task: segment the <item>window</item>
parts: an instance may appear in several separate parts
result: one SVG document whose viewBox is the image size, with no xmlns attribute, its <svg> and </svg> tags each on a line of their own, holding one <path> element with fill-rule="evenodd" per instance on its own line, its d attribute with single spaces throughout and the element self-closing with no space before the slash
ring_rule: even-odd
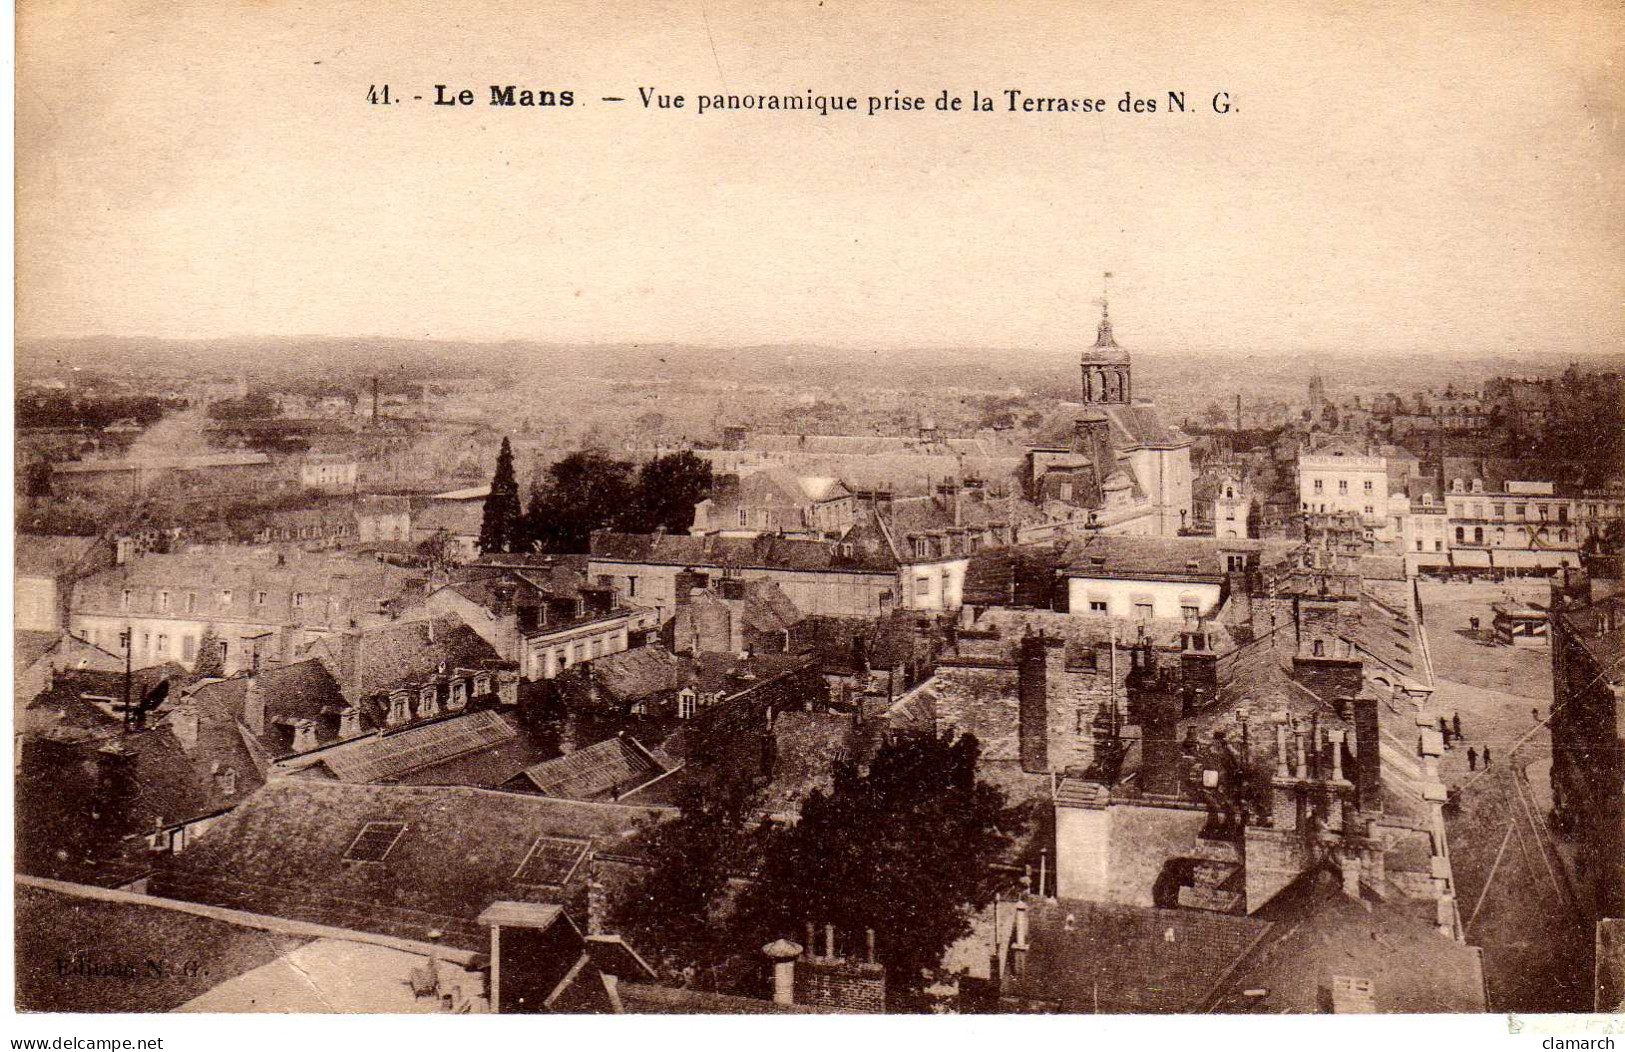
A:
<svg viewBox="0 0 1625 1052">
<path fill-rule="evenodd" d="M 1560 505 L 1557 509 L 1557 518 L 1559 523 L 1567 523 L 1569 518 L 1569 513 L 1568 506 L 1564 505 Z"/>
<path fill-rule="evenodd" d="M 1188 600 L 1181 601 L 1181 613 L 1183 618 L 1187 620 L 1196 620 L 1200 615 L 1200 607 L 1196 602 Z"/>
<path fill-rule="evenodd" d="M 228 589 L 220 591 L 219 595 L 220 603 L 223 605 L 228 605 L 232 602 L 233 594 L 231 590 Z"/>
<path fill-rule="evenodd" d="M 267 593 L 264 591 L 255 591 L 255 601 L 256 605 L 264 605 L 267 599 Z"/>
<path fill-rule="evenodd" d="M 293 606 L 297 608 L 301 608 L 305 605 L 306 593 L 298 592 L 294 592 L 292 598 Z"/>
<path fill-rule="evenodd" d="M 1338 480 L 1338 489 L 1340 496 L 1348 493 L 1348 480 Z"/>
<path fill-rule="evenodd" d="M 160 590 L 158 594 L 158 602 L 159 610 L 166 612 L 170 609 L 170 593 L 166 590 Z"/>
<path fill-rule="evenodd" d="M 1312 641 L 1312 656 L 1317 657 L 1325 657 L 1324 641 L 1317 639 Z"/>
<path fill-rule="evenodd" d="M 554 655 L 556 668 L 564 669 L 569 667 L 570 663 L 568 652 L 566 648 L 561 647 L 555 651 Z"/>
<path fill-rule="evenodd" d="M 1154 608 L 1152 602 L 1136 602 L 1134 606 L 1136 620 L 1147 621 L 1152 620 Z"/>
<path fill-rule="evenodd" d="M 1474 543 L 1477 544 L 1482 545 L 1484 540 L 1484 532 L 1482 527 L 1474 527 Z"/>
<path fill-rule="evenodd" d="M 1492 513 L 1495 518 L 1499 519 L 1505 517 L 1505 504 L 1494 504 L 1492 507 Z"/>
<path fill-rule="evenodd" d="M 638 577 L 634 576 L 627 576 L 627 591 L 626 593 L 628 597 L 636 597 L 638 593 Z"/>
<path fill-rule="evenodd" d="M 740 527 L 744 527 L 748 525 L 748 512 L 746 508 L 741 507 L 738 512 L 738 524 Z"/>
<path fill-rule="evenodd" d="M 1319 494 L 1323 492 L 1323 480 L 1319 479 L 1315 479 L 1313 482 L 1313 492 Z"/>
<path fill-rule="evenodd" d="M 121 609 L 126 611 L 130 609 L 132 593 L 131 589 L 126 588 L 122 591 L 121 602 Z"/>
<path fill-rule="evenodd" d="M 346 861 L 377 863 L 383 862 L 405 831 L 405 824 L 397 822 L 368 822 L 362 828 L 343 856 Z"/>
<path fill-rule="evenodd" d="M 1369 494 L 1374 492 L 1374 483 L 1370 480 L 1366 480 L 1363 485 L 1364 492 Z"/>
<path fill-rule="evenodd" d="M 197 596 L 195 592 L 189 592 L 186 597 L 185 610 L 188 614 L 195 613 L 196 610 Z"/>
<path fill-rule="evenodd" d="M 921 576 L 916 579 L 916 594 L 919 596 L 929 596 L 931 589 L 931 578 L 928 576 Z"/>
<path fill-rule="evenodd" d="M 589 849 L 590 841 L 540 836 L 534 843 L 512 878 L 518 884 L 561 887 L 567 884 Z"/>
<path fill-rule="evenodd" d="M 602 637 L 597 637 L 592 640 L 591 653 L 593 658 L 597 658 L 603 656 L 604 650 L 604 641 Z"/>
<path fill-rule="evenodd" d="M 1103 600 L 1089 600 L 1089 609 L 1091 613 L 1095 613 L 1103 615 L 1107 614 L 1109 610 L 1109 605 L 1107 601 Z"/>
<path fill-rule="evenodd" d="M 1434 548 L 1435 552 L 1441 552 L 1443 549 L 1443 542 L 1440 540 L 1435 540 L 1434 544 L 1435 546 Z"/>
<path fill-rule="evenodd" d="M 686 689 L 678 693 L 678 717 L 682 719 L 689 719 L 695 715 L 696 707 L 696 695 L 692 689 Z"/>
<path fill-rule="evenodd" d="M 1465 540 L 1465 535 L 1464 528 L 1458 526 L 1455 530 L 1455 540 L 1459 543 L 1463 543 Z"/>
<path fill-rule="evenodd" d="M 1526 506 L 1522 504 L 1517 504 L 1513 506 L 1513 513 L 1516 518 L 1524 518 L 1526 513 Z"/>
<path fill-rule="evenodd" d="M 1369 516 L 1374 514 L 1374 506 L 1370 505 L 1366 505 L 1364 508 L 1364 514 Z"/>
<path fill-rule="evenodd" d="M 160 654 L 168 654 L 168 636 L 165 634 L 159 634 L 157 637 L 157 652 Z"/>
<path fill-rule="evenodd" d="M 196 658 L 197 642 L 196 637 L 189 635 L 181 637 L 181 657 L 184 662 L 191 662 Z"/>
</svg>

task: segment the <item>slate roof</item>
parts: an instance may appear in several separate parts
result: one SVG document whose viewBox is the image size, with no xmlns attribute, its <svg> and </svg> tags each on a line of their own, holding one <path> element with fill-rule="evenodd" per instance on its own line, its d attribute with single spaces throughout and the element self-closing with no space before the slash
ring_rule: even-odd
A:
<svg viewBox="0 0 1625 1052">
<path fill-rule="evenodd" d="M 1158 538 L 1121 535 L 1096 535 L 1083 542 L 1069 544 L 1066 550 L 1067 572 L 1075 576 L 1163 578 L 1179 580 L 1193 578 L 1221 578 L 1226 572 L 1223 552 L 1257 552 L 1263 550 L 1260 541 L 1230 539 L 1220 542 L 1210 538 Z"/>
<path fill-rule="evenodd" d="M 483 520 L 483 504 L 476 503 L 433 502 L 415 513 L 412 518 L 413 533 L 443 531 L 454 536 L 478 536 Z"/>
<path fill-rule="evenodd" d="M 86 558 L 100 541 L 95 537 L 18 533 L 15 538 L 15 575 L 20 576 L 58 576 L 72 570 Z"/>
<path fill-rule="evenodd" d="M 609 739 L 533 766 L 525 770 L 524 775 L 542 795 L 566 799 L 591 800 L 623 795 L 667 773 L 668 768 L 650 752 L 633 739 L 622 734 Z"/>
<path fill-rule="evenodd" d="M 755 537 L 691 536 L 664 534 L 627 534 L 595 530 L 591 539 L 591 557 L 596 560 L 694 567 L 726 567 L 818 571 L 842 570 L 889 574 L 897 570 L 897 561 L 887 552 L 856 547 L 850 555 L 843 555 L 839 543 L 765 535 Z"/>
<path fill-rule="evenodd" d="M 399 686 L 416 684 L 438 673 L 443 663 L 448 670 L 501 668 L 506 664 L 493 647 L 455 615 L 441 615 L 428 619 L 393 622 L 366 627 L 318 641 L 305 651 L 309 656 L 320 657 L 330 665 L 338 679 L 365 697 L 387 692 Z"/>
<path fill-rule="evenodd" d="M 1224 988 L 1230 972 L 1272 928 L 1267 921 L 1195 910 L 1172 910 L 1054 899 L 1029 903 L 1029 950 L 1023 973 L 1006 978 L 1002 996 L 1024 1002 L 1040 1002 L 1066 1013 L 1186 1013 L 1199 1011 Z"/>
<path fill-rule="evenodd" d="M 314 658 L 287 665 L 263 668 L 254 676 L 242 673 L 227 679 L 202 681 L 189 695 L 201 713 L 215 713 L 239 722 L 244 720 L 246 699 L 250 678 L 265 701 L 265 729 L 256 739 L 266 756 L 273 758 L 284 756 L 291 751 L 292 730 L 275 721 L 305 718 L 317 721 L 318 740 L 325 744 L 335 739 L 337 714 L 348 705 L 339 685 L 324 663 Z"/>
<path fill-rule="evenodd" d="M 1275 924 L 1270 933 L 1225 984 L 1226 995 L 1217 1010 L 1233 1011 L 1243 1003 L 1243 990 L 1267 989 L 1262 1008 L 1271 1012 L 1322 1013 L 1328 1010 L 1329 992 L 1334 975 L 1371 979 L 1378 1013 L 1481 1013 L 1487 1010 L 1480 950 L 1437 933 L 1434 902 L 1396 897 L 1355 900 L 1344 894 L 1336 877 L 1325 869 L 1314 869 L 1300 877 L 1252 916 Z"/>
<path fill-rule="evenodd" d="M 633 648 L 593 660 L 585 671 L 594 678 L 599 689 L 620 703 L 628 703 L 678 690 L 691 680 L 693 666 L 689 661 L 672 653 L 658 644 Z"/>
<path fill-rule="evenodd" d="M 573 911 L 583 906 L 590 858 L 581 857 L 562 886 L 524 883 L 520 871 L 540 836 L 582 843 L 590 853 L 624 849 L 643 826 L 668 814 L 657 809 L 569 801 L 475 789 L 360 785 L 285 778 L 265 785 L 185 852 L 170 857 L 151 883 L 154 894 L 411 938 L 423 938 L 428 930 L 442 930 L 446 944 L 476 950 L 488 946 L 488 935 L 476 918 L 495 901 L 551 903 Z M 345 854 L 368 822 L 395 822 L 406 827 L 381 862 L 346 861 Z"/>
</svg>

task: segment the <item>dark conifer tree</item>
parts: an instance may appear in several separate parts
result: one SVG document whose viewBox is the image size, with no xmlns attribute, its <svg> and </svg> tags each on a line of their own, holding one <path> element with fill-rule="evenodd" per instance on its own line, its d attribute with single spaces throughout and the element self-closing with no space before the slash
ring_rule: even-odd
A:
<svg viewBox="0 0 1625 1052">
<path fill-rule="evenodd" d="M 518 487 L 509 439 L 504 437 L 500 447 L 490 493 L 486 499 L 478 544 L 482 553 L 510 552 L 523 549 L 522 518 Z"/>
</svg>

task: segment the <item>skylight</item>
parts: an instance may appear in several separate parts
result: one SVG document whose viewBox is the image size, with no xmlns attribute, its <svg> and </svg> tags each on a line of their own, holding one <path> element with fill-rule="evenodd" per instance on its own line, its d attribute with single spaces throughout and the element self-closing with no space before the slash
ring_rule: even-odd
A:
<svg viewBox="0 0 1625 1052">
<path fill-rule="evenodd" d="M 568 882 L 590 847 L 590 842 L 582 840 L 542 837 L 537 839 L 514 875 L 515 882 L 528 885 L 562 887 Z"/>
<path fill-rule="evenodd" d="M 385 859 L 406 829 L 406 824 L 397 822 L 368 822 L 363 827 L 343 856 L 345 860 L 378 863 Z"/>
</svg>

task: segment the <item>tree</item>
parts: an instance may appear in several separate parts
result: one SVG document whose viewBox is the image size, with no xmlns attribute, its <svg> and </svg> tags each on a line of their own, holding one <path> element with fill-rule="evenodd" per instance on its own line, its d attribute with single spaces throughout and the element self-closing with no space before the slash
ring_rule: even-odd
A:
<svg viewBox="0 0 1625 1052">
<path fill-rule="evenodd" d="M 712 490 L 713 476 L 711 463 L 688 450 L 657 457 L 644 465 L 639 472 L 632 504 L 617 522 L 618 528 L 637 533 L 649 533 L 661 528 L 673 533 L 687 533 L 693 522 L 695 505 L 706 498 Z"/>
<path fill-rule="evenodd" d="M 194 671 L 199 678 L 223 677 L 225 675 L 224 658 L 220 648 L 220 643 L 213 624 L 208 624 L 201 635 Z"/>
<path fill-rule="evenodd" d="M 546 551 L 558 553 L 582 553 L 588 550 L 592 532 L 617 522 L 627 511 L 632 502 L 634 491 L 631 465 L 592 450 L 583 450 L 568 455 L 547 468 L 545 483 L 533 497 L 527 523 L 530 535 L 540 542 Z"/>
<path fill-rule="evenodd" d="M 668 977 L 704 970 L 714 973 L 719 965 L 742 952 L 729 924 L 729 874 L 746 870 L 754 840 L 749 795 L 739 794 L 723 797 L 694 788 L 684 792 L 679 817 L 652 827 L 643 835 L 639 853 L 654 864 L 617 904 L 613 919 L 615 931 L 657 960 L 657 968 Z M 746 944 L 744 951 L 754 961 L 754 947 Z"/>
<path fill-rule="evenodd" d="M 975 778 L 980 747 L 973 735 L 907 736 L 882 746 L 865 771 L 852 761 L 837 765 L 829 793 L 815 791 L 802 805 L 800 822 L 775 833 L 767 843 L 758 881 L 746 894 L 742 909 L 752 941 L 797 935 L 807 922 L 833 925 L 850 946 L 867 928 L 876 931 L 877 949 L 893 989 L 920 990 L 950 945 L 971 931 L 971 916 L 991 899 L 1000 882 L 992 868 L 1024 825 L 1023 812 L 1007 807 L 1003 791 Z"/>
<path fill-rule="evenodd" d="M 484 512 L 478 545 L 482 553 L 523 551 L 523 528 L 517 482 L 509 439 L 505 435 L 500 446 L 490 492 L 484 504 Z"/>
</svg>

